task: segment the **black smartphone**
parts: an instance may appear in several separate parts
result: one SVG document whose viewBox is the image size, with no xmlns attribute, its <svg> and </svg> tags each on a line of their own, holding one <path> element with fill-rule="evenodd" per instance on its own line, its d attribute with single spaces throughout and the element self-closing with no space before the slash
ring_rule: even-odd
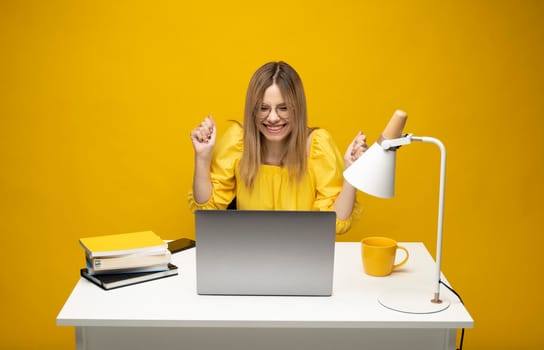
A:
<svg viewBox="0 0 544 350">
<path fill-rule="evenodd" d="M 194 247 L 195 247 L 196 243 L 194 240 L 186 238 L 181 238 L 179 239 L 173 240 L 169 242 L 168 243 L 168 249 L 171 253 L 175 253 L 181 251 Z"/>
</svg>

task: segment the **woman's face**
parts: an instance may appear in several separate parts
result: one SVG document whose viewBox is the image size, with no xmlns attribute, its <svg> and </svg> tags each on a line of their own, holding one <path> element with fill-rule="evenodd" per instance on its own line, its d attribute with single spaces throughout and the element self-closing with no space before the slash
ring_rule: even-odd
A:
<svg viewBox="0 0 544 350">
<path fill-rule="evenodd" d="M 257 111 L 257 123 L 259 131 L 263 134 L 266 139 L 271 142 L 280 142 L 285 140 L 292 130 L 292 125 L 289 114 L 289 110 L 277 85 L 273 84 L 265 90 L 262 102 Z"/>
</svg>

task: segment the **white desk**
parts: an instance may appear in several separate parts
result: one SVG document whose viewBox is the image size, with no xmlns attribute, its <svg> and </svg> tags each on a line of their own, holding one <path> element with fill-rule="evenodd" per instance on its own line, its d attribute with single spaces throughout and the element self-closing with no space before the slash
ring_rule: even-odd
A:
<svg viewBox="0 0 544 350">
<path fill-rule="evenodd" d="M 75 326 L 77 350 L 108 349 L 223 349 L 227 350 L 254 349 L 340 350 L 345 349 L 455 349 L 457 328 L 473 328 L 473 320 L 465 308 L 451 292 L 442 287 L 441 295 L 451 301 L 450 308 L 438 313 L 421 315 L 400 313 L 384 308 L 376 299 L 381 292 L 405 286 L 419 286 L 428 290 L 429 299 L 433 294 L 434 261 L 422 243 L 401 243 L 410 250 L 410 260 L 390 276 L 381 278 L 368 276 L 362 270 L 359 243 L 336 243 L 333 296 L 329 297 L 212 296 L 196 295 L 195 258 L 194 249 L 175 254 L 172 261 L 179 267 L 180 275 L 113 290 L 105 291 L 84 279 L 80 279 L 57 317 L 57 326 Z"/>
</svg>

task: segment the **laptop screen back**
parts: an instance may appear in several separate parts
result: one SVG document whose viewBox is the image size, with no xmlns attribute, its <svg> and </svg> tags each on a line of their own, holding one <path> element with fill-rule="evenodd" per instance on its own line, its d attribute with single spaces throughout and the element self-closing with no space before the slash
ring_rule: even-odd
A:
<svg viewBox="0 0 544 350">
<path fill-rule="evenodd" d="M 235 295 L 304 295 L 327 296 L 332 294 L 335 234 L 335 213 L 314 211 L 255 211 L 233 210 L 200 210 L 195 212 L 197 293 L 202 294 Z"/>
</svg>

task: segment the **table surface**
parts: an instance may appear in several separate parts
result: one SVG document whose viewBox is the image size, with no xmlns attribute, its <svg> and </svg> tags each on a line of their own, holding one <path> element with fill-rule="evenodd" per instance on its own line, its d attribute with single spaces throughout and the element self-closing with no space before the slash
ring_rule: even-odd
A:
<svg viewBox="0 0 544 350">
<path fill-rule="evenodd" d="M 431 314 L 406 314 L 387 309 L 378 302 L 378 295 L 393 289 L 419 289 L 431 299 L 434 291 L 435 263 L 423 243 L 398 243 L 409 249 L 410 257 L 407 263 L 387 277 L 373 277 L 365 274 L 361 262 L 360 243 L 336 243 L 335 256 L 333 295 L 329 297 L 271 296 L 205 296 L 196 294 L 195 249 L 186 250 L 173 255 L 173 263 L 179 267 L 179 275 L 112 290 L 105 291 L 81 277 L 57 317 L 57 325 L 83 327 L 249 327 L 360 328 L 473 328 L 473 320 L 464 306 L 455 295 L 445 288 L 441 287 L 441 297 L 449 300 L 452 304 L 445 311 Z"/>
</svg>

